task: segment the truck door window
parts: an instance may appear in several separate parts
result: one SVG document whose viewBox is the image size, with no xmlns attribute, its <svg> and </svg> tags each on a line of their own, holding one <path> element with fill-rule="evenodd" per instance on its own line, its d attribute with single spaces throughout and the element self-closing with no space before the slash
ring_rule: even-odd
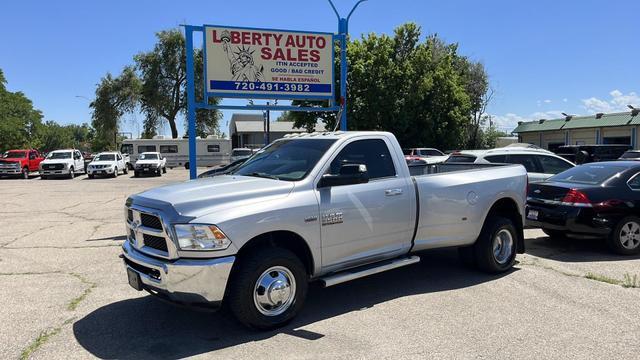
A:
<svg viewBox="0 0 640 360">
<path fill-rule="evenodd" d="M 382 139 L 368 139 L 355 141 L 345 146 L 331 163 L 329 170 L 331 174 L 338 174 L 341 166 L 344 164 L 362 164 L 366 165 L 370 180 L 374 179 L 387 177 L 391 177 L 396 175 L 394 164 L 386 144 Z"/>
<path fill-rule="evenodd" d="M 557 174 L 568 169 L 572 167 L 571 164 L 559 159 L 549 156 L 539 155 L 538 159 L 542 167 L 543 173 L 550 174 Z"/>
<path fill-rule="evenodd" d="M 32 151 L 29 154 L 29 159 L 32 160 L 36 159 L 36 152 Z"/>
</svg>

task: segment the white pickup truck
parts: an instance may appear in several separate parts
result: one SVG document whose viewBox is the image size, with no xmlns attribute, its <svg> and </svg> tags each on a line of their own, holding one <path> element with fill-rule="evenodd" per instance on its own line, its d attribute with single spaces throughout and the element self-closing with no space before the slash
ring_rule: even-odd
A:
<svg viewBox="0 0 640 360">
<path fill-rule="evenodd" d="M 102 152 L 95 156 L 92 161 L 88 164 L 87 169 L 88 177 L 92 179 L 96 176 L 104 176 L 117 177 L 120 171 L 124 174 L 128 173 L 127 159 L 119 152 Z"/>
<path fill-rule="evenodd" d="M 278 140 L 261 150 L 231 174 L 155 188 L 127 198 L 125 212 L 128 239 L 122 245 L 129 285 L 183 305 L 217 307 L 225 300 L 238 320 L 249 327 L 265 329 L 281 326 L 294 317 L 302 307 L 310 280 L 329 286 L 418 262 L 417 251 L 446 247 L 459 247 L 463 262 L 490 273 L 504 272 L 512 267 L 517 252 L 524 252 L 523 221 L 527 181 L 525 169 L 520 165 L 437 164 L 408 169 L 401 147 L 392 134 L 383 132 L 337 132 L 299 135 Z"/>
<path fill-rule="evenodd" d="M 68 149 L 64 150 L 56 150 L 48 153 L 46 157 L 39 165 L 39 170 L 42 180 L 57 176 L 64 176 L 68 178 L 73 179 L 76 174 L 80 173 L 84 173 L 84 160 L 80 151 L 72 149 Z"/>
<path fill-rule="evenodd" d="M 161 177 L 162 173 L 166 173 L 166 158 L 162 156 L 159 152 L 144 152 L 139 155 L 137 160 L 134 166 L 134 177 L 138 177 L 143 174 L 153 174 Z"/>
</svg>

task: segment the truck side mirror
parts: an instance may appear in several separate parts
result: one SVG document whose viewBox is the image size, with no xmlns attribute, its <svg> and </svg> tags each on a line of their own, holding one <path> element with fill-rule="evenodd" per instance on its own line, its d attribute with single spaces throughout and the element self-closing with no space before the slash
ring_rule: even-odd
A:
<svg viewBox="0 0 640 360">
<path fill-rule="evenodd" d="M 338 175 L 327 174 L 323 175 L 318 185 L 319 188 L 326 187 L 338 186 L 355 184 L 366 183 L 369 181 L 369 177 L 366 165 L 362 164 L 343 164 L 341 167 Z"/>
</svg>

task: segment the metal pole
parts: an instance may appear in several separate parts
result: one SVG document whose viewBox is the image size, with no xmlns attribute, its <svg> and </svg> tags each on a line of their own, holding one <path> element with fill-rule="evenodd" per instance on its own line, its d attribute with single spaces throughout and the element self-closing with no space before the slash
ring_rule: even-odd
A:
<svg viewBox="0 0 640 360">
<path fill-rule="evenodd" d="M 341 131 L 347 131 L 347 81 L 348 67 L 346 54 L 347 50 L 348 28 L 348 21 L 359 4 L 368 0 L 359 0 L 353 7 L 346 18 L 341 18 L 332 0 L 328 0 L 332 8 L 338 19 L 338 32 L 340 39 L 340 50 L 341 48 L 340 61 L 341 72 L 340 79 L 340 102 L 341 106 L 340 127 Z"/>
<path fill-rule="evenodd" d="M 186 66 L 187 88 L 187 112 L 188 130 L 189 152 L 189 161 L 190 179 L 197 179 L 196 143 L 196 138 L 195 115 L 196 111 L 195 102 L 195 90 L 194 65 L 193 42 L 193 27 L 188 25 L 185 26 L 186 48 Z"/>
<path fill-rule="evenodd" d="M 271 110 L 267 109 L 266 116 L 266 141 L 265 145 L 268 145 L 270 142 L 270 111 Z M 268 107 L 270 104 L 268 101 L 267 103 Z"/>
</svg>

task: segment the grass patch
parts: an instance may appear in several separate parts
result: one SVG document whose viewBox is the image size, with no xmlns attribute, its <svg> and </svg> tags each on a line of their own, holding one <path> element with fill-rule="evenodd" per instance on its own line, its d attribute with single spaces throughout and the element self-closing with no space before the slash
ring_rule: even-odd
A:
<svg viewBox="0 0 640 360">
<path fill-rule="evenodd" d="M 614 285 L 621 285 L 621 281 L 617 279 L 611 278 L 604 275 L 591 273 L 587 273 L 584 277 L 591 280 L 597 281 Z"/>
<path fill-rule="evenodd" d="M 29 358 L 32 354 L 42 346 L 51 338 L 59 333 L 62 329 L 62 327 L 72 322 L 75 319 L 73 318 L 67 320 L 61 325 L 55 328 L 41 332 L 37 338 L 26 348 L 22 352 L 20 356 L 20 360 L 25 360 Z"/>
<path fill-rule="evenodd" d="M 640 288 L 640 279 L 638 279 L 638 275 L 634 274 L 632 277 L 629 273 L 624 273 L 624 278 L 621 284 L 621 286 L 625 287 L 626 288 Z"/>
<path fill-rule="evenodd" d="M 97 284 L 89 281 L 80 275 L 72 273 L 70 274 L 78 279 L 84 284 L 88 286 L 83 292 L 82 294 L 75 298 L 70 301 L 67 306 L 67 310 L 71 311 L 75 310 L 80 303 L 91 293 L 93 289 L 97 287 Z"/>
</svg>

